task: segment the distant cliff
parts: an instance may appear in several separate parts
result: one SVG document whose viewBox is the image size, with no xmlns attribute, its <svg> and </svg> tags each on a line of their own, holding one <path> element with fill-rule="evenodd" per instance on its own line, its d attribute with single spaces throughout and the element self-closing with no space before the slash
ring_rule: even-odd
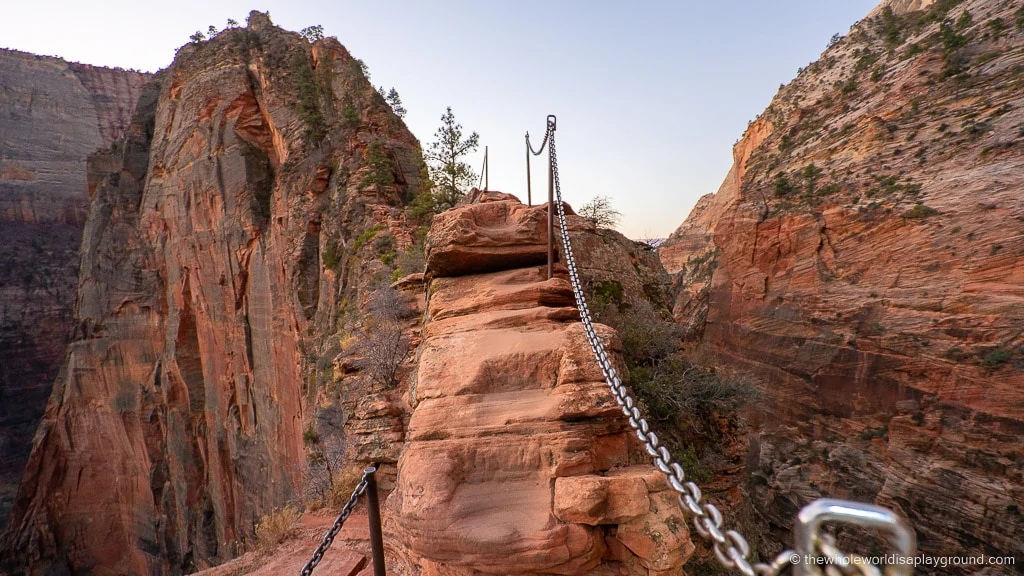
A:
<svg viewBox="0 0 1024 576">
<path fill-rule="evenodd" d="M 781 90 L 733 150 L 734 165 L 716 195 L 706 197 L 659 251 L 667 269 L 676 274 L 676 318 L 721 361 L 750 370 L 766 381 L 767 412 L 752 412 L 746 489 L 761 520 L 784 537 L 799 507 L 822 495 L 878 502 L 907 516 L 915 526 L 922 551 L 929 555 L 1010 554 L 1024 562 L 1024 464 L 1019 439 L 1024 430 L 1024 160 L 1024 14 L 1019 3 L 980 0 L 933 2 L 884 2 Z"/>
<path fill-rule="evenodd" d="M 247 27 L 226 29 L 211 40 L 182 47 L 172 65 L 134 92 L 135 106 L 107 103 L 107 110 L 134 110 L 121 138 L 88 161 L 91 202 L 84 231 L 73 339 L 39 428 L 4 543 L 7 562 L 20 571 L 70 570 L 79 573 L 183 574 L 233 557 L 249 540 L 260 516 L 297 496 L 306 462 L 302 431 L 317 381 L 311 375 L 318 347 L 333 337 L 332 327 L 364 285 L 387 280 L 390 271 L 375 254 L 366 258 L 356 256 L 367 230 L 396 228 L 398 248 L 409 239 L 397 208 L 419 191 L 421 164 L 418 143 L 365 78 L 362 67 L 334 38 L 311 43 L 273 26 L 266 15 L 254 11 Z M 23 161 L 15 175 L 37 169 Z M 106 80 L 96 76 L 85 85 L 102 86 Z M 44 213 L 41 203 L 29 213 Z"/>
<path fill-rule="evenodd" d="M 6 525 L 7 515 L 29 454 L 33 436 L 70 337 L 79 259 L 78 251 L 89 202 L 86 162 L 88 155 L 110 146 L 124 131 L 147 74 L 69 63 L 59 59 L 0 49 L 0 527 Z"/>
</svg>

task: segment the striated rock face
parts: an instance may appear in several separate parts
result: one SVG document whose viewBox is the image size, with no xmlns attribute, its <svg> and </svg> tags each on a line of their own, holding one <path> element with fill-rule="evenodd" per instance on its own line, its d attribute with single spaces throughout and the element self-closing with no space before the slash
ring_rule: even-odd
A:
<svg viewBox="0 0 1024 576">
<path fill-rule="evenodd" d="M 320 336 L 329 333 L 341 298 L 357 296 L 373 269 L 348 249 L 365 228 L 388 225 L 394 207 L 419 189 L 418 144 L 364 78 L 357 62 L 332 38 L 310 45 L 298 35 L 275 28 L 264 14 L 253 12 L 247 28 L 228 29 L 206 43 L 182 47 L 173 65 L 143 87 L 125 139 L 90 159 L 90 182 L 96 186 L 84 235 L 74 338 L 40 426 L 4 542 L 7 560 L 19 571 L 112 574 L 188 573 L 231 558 L 249 542 L 256 519 L 295 496 L 305 459 L 302 438 L 305 398 L 313 392 L 309 375 Z"/>
<path fill-rule="evenodd" d="M 660 251 L 668 269 L 677 272 L 676 317 L 724 361 L 749 369 L 767 382 L 768 410 L 751 414 L 748 494 L 760 515 L 783 539 L 799 506 L 824 495 L 881 503 L 907 516 L 916 528 L 921 550 L 928 555 L 988 554 L 1024 556 L 1024 464 L 1018 439 L 1024 428 L 1024 252 L 1024 155 L 1024 100 L 1021 89 L 1023 30 L 1010 28 L 1017 5 L 971 0 L 956 5 L 900 2 L 878 8 L 783 89 L 734 150 L 735 164 L 718 194 L 702 202 Z M 847 547 L 865 546 L 850 538 Z"/>
<path fill-rule="evenodd" d="M 548 281 L 544 266 L 537 266 L 537 247 L 546 243 L 546 205 L 530 208 L 505 195 L 487 193 L 474 202 L 437 216 L 427 241 L 428 303 L 415 380 L 408 395 L 413 410 L 399 464 L 396 488 L 389 498 L 389 532 L 402 542 L 424 575 L 524 574 L 676 574 L 693 548 L 676 498 L 636 444 L 588 346 L 564 270 Z M 617 359 L 618 343 L 611 328 L 597 326 Z M 513 256 L 498 260 L 495 252 Z"/>
<path fill-rule="evenodd" d="M 68 63 L 60 59 L 0 49 L 0 184 L 0 389 L 0 527 L 6 526 L 7 515 L 31 447 L 32 438 L 42 414 L 70 336 L 79 257 L 78 250 L 88 208 L 86 158 L 122 136 L 147 74 Z"/>
</svg>

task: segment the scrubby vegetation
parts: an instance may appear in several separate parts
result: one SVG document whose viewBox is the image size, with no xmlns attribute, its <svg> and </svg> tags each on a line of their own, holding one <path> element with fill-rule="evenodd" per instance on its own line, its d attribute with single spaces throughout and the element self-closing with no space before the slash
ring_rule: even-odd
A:
<svg viewBox="0 0 1024 576">
<path fill-rule="evenodd" d="M 760 396 L 752 378 L 720 368 L 712 368 L 697 360 L 693 355 L 680 350 L 682 329 L 645 300 L 638 300 L 629 305 L 622 302 L 621 292 L 608 283 L 599 283 L 592 297 L 595 320 L 616 328 L 623 347 L 623 355 L 628 369 L 631 387 L 642 409 L 656 429 L 659 437 L 692 478 L 699 481 L 708 477 L 710 472 L 703 459 L 718 452 L 716 445 L 738 421 L 740 410 Z"/>
<path fill-rule="evenodd" d="M 308 57 L 304 55 L 296 55 L 292 63 L 292 73 L 296 79 L 297 106 L 296 111 L 305 126 L 304 136 L 307 143 L 317 144 L 326 136 L 328 129 L 327 121 L 322 110 L 322 100 L 331 99 L 329 84 L 320 81 L 313 70 Z"/>
<path fill-rule="evenodd" d="M 297 507 L 287 506 L 262 517 L 255 527 L 256 544 L 259 550 L 265 553 L 269 552 L 285 541 L 295 536 L 296 532 L 295 526 L 301 515 Z"/>
<path fill-rule="evenodd" d="M 621 217 L 621 213 L 613 208 L 609 199 L 604 196 L 597 196 L 579 207 L 577 214 L 586 219 L 599 228 L 614 228 Z"/>
</svg>

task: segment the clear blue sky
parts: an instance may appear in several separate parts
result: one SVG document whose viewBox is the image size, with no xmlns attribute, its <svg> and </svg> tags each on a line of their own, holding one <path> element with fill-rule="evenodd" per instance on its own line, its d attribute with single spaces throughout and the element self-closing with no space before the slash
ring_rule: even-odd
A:
<svg viewBox="0 0 1024 576">
<path fill-rule="evenodd" d="M 449 104 L 466 130 L 480 133 L 481 150 L 470 162 L 479 167 L 485 143 L 490 147 L 491 188 L 525 196 L 524 132 L 542 136 L 546 114 L 558 115 L 558 149 L 565 200 L 576 206 L 597 195 L 607 195 L 624 216 L 618 230 L 633 238 L 666 236 L 681 223 L 699 196 L 716 190 L 731 164 L 731 147 L 750 120 L 765 108 L 781 83 L 794 78 L 797 68 L 817 58 L 834 32 L 844 33 L 876 4 L 876 0 L 812 0 L 672 2 L 543 1 L 435 1 L 192 0 L 153 4 L 136 0 L 23 2 L 6 1 L 0 21 L 0 46 L 87 63 L 152 71 L 170 64 L 175 50 L 194 32 L 233 18 L 243 24 L 250 9 L 268 11 L 276 24 L 294 30 L 317 23 L 368 64 L 374 84 L 398 88 L 408 112 L 406 123 L 425 146 L 432 140 L 441 115 Z M 546 170 L 534 163 L 534 191 L 546 192 Z"/>
</svg>

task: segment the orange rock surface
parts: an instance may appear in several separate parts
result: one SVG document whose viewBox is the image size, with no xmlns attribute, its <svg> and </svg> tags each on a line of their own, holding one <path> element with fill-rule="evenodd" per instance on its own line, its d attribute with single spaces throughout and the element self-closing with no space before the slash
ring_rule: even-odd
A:
<svg viewBox="0 0 1024 576">
<path fill-rule="evenodd" d="M 74 338 L 39 429 L 4 542 L 6 561 L 16 570 L 112 574 L 157 574 L 190 572 L 231 559 L 251 542 L 254 523 L 264 514 L 299 496 L 306 453 L 303 445 L 304 405 L 320 339 L 328 337 L 341 298 L 354 298 L 382 266 L 376 256 L 366 259 L 346 250 L 367 227 L 391 225 L 392 208 L 418 189 L 417 142 L 383 103 L 346 50 L 332 38 L 311 45 L 298 35 L 275 28 L 266 15 L 253 11 L 247 27 L 227 29 L 208 42 L 183 46 L 173 64 L 144 87 L 125 139 L 107 153 L 92 158 L 90 178 L 96 187 L 84 236 Z M 308 118 L 297 113 L 299 74 L 316 77 L 332 105 L 320 101 L 323 137 L 317 142 Z M 391 173 L 369 183 L 368 149 L 387 157 Z M 339 117 L 343 103 L 352 103 L 359 120 L 356 127 Z M 323 253 L 344 254 L 329 264 Z"/>
<path fill-rule="evenodd" d="M 528 207 L 503 195 L 486 197 L 437 216 L 428 239 L 429 300 L 415 378 L 408 395 L 413 409 L 399 466 L 396 490 L 390 495 L 388 532 L 403 543 L 424 575 L 521 574 L 667 574 L 676 572 L 693 549 L 678 503 L 671 498 L 665 483 L 649 466 L 629 467 L 642 459 L 586 341 L 563 269 L 550 281 L 536 259 L 544 254 L 546 206 Z M 597 327 L 613 353 L 618 353 L 615 332 L 601 325 Z M 523 256 L 495 260 L 496 246 L 501 253 Z"/>
<path fill-rule="evenodd" d="M 69 63 L 61 59 L 0 49 L 0 186 L 0 394 L 5 408 L 0 415 L 0 529 L 6 528 L 8 514 L 31 449 L 32 439 L 43 413 L 53 382 L 65 355 L 72 326 L 81 237 L 88 209 L 87 156 L 108 147 L 123 134 L 148 74 Z"/>
<path fill-rule="evenodd" d="M 746 490 L 761 520 L 788 529 L 799 507 L 823 495 L 880 503 L 911 519 L 923 552 L 933 556 L 983 553 L 1024 556 L 1024 475 L 1019 438 L 1024 429 L 1024 222 L 1023 94 L 1020 73 L 1024 32 L 997 34 L 995 20 L 1012 21 L 1014 5 L 970 0 L 953 7 L 925 2 L 885 2 L 782 90 L 734 149 L 735 164 L 717 194 L 703 200 L 660 250 L 667 269 L 677 274 L 675 316 L 723 362 L 749 370 L 762 378 L 768 401 L 764 411 L 751 412 Z M 945 48 L 940 23 L 945 20 L 965 40 L 962 49 Z M 842 542 L 854 550 L 865 542 L 849 537 Z M 783 528 L 771 535 L 775 541 L 788 539 Z"/>
</svg>

